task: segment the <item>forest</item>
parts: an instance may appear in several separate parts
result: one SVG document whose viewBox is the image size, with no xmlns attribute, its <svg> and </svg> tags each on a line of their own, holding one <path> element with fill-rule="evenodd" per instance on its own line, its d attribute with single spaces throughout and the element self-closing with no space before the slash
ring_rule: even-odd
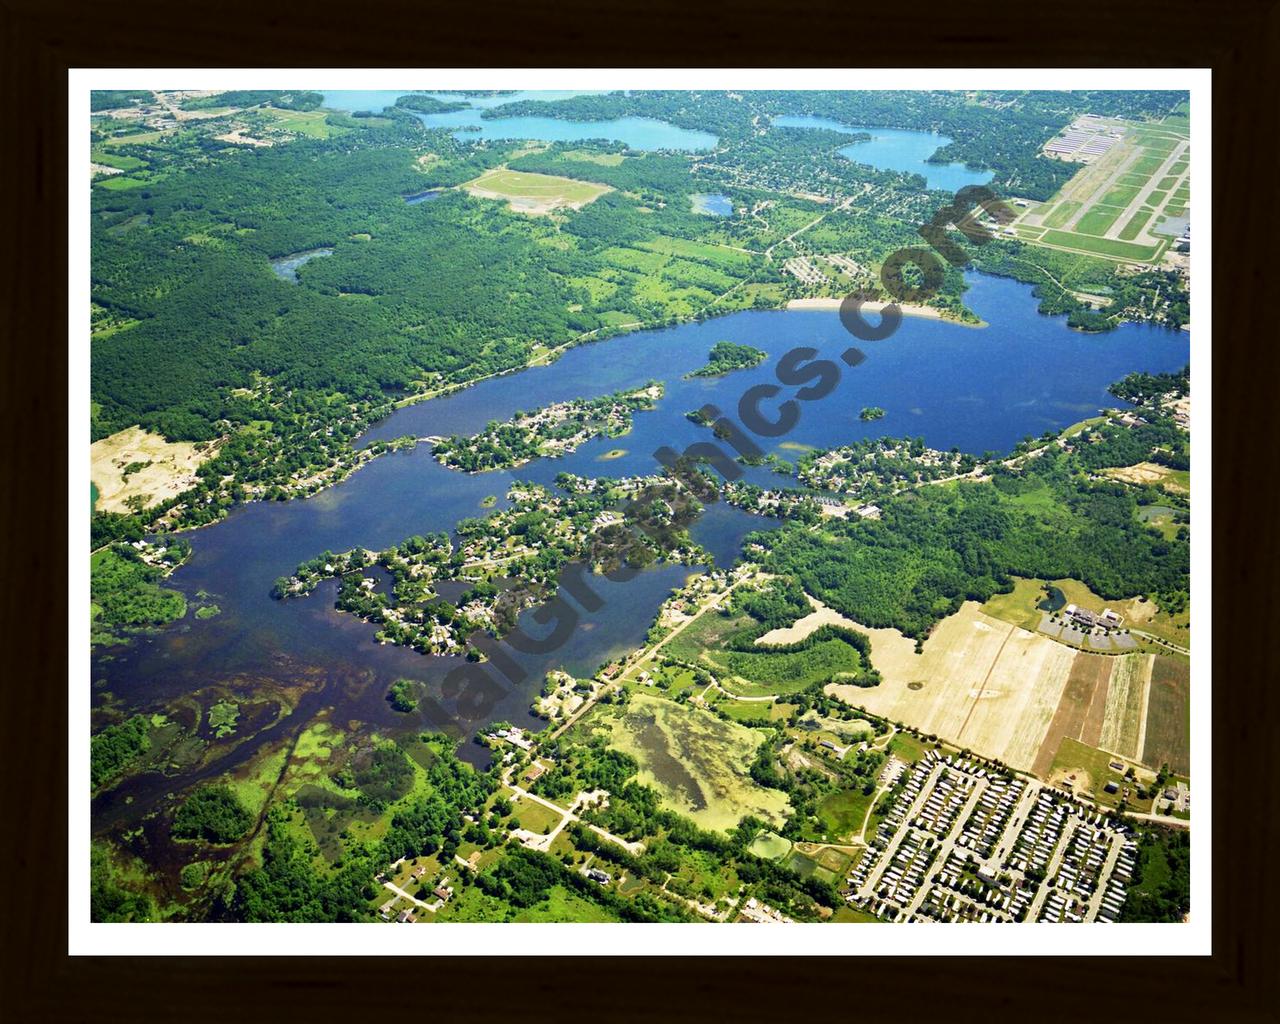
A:
<svg viewBox="0 0 1280 1024">
<path fill-rule="evenodd" d="M 125 544 L 119 544 L 98 551 L 90 559 L 90 593 L 95 641 L 113 641 L 129 630 L 163 625 L 183 617 L 187 609 L 186 599 L 180 592 L 158 585 L 166 574 L 166 563 L 155 565 L 143 560 L 137 549 Z M 167 566 L 171 567 L 180 563 L 190 549 L 186 540 L 170 541 Z"/>
<path fill-rule="evenodd" d="M 174 815 L 171 832 L 176 839 L 199 840 L 216 844 L 227 844 L 242 838 L 253 824 L 252 815 L 239 801 L 234 792 L 227 786 L 204 786 L 197 789 L 180 804 Z"/>
<path fill-rule="evenodd" d="M 768 358 L 765 352 L 748 345 L 737 344 L 729 341 L 722 341 L 714 344 L 709 351 L 707 364 L 687 374 L 688 377 L 711 377 L 720 376 L 738 369 L 752 368 Z"/>
<path fill-rule="evenodd" d="M 1167 541 L 1142 526 L 1135 517 L 1136 496 L 1121 484 L 1092 482 L 1081 475 L 1071 453 L 1049 451 L 1019 472 L 997 473 L 991 482 L 928 487 L 880 501 L 881 519 L 831 520 L 816 531 L 788 523 L 778 530 L 749 537 L 765 549 L 762 562 L 766 570 L 793 575 L 807 592 L 849 617 L 870 627 L 893 627 L 918 640 L 966 600 L 984 601 L 1013 587 L 1012 576 L 1079 579 L 1105 598 L 1152 595 L 1163 608 L 1185 601 L 1190 562 L 1186 539 Z"/>
</svg>

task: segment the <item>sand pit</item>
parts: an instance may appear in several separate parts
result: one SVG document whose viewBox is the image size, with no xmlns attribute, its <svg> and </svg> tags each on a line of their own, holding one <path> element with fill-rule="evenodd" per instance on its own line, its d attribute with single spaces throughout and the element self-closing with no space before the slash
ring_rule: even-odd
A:
<svg viewBox="0 0 1280 1024">
<path fill-rule="evenodd" d="M 91 480 L 100 492 L 96 510 L 128 514 L 132 503 L 147 508 L 182 493 L 196 483 L 196 469 L 215 454 L 219 441 L 210 442 L 199 451 L 192 442 L 166 442 L 163 437 L 134 426 L 91 444 Z"/>
<path fill-rule="evenodd" d="M 917 656 L 913 641 L 892 629 L 859 629 L 871 638 L 873 666 L 883 675 L 879 687 L 860 688 L 834 683 L 825 689 L 851 704 L 1002 761 L 1016 768 L 1030 771 L 1061 697 L 1077 652 L 1050 639 L 982 614 L 977 603 L 968 602 L 955 614 L 939 623 Z"/>
<path fill-rule="evenodd" d="M 1174 471 L 1164 466 L 1149 462 L 1143 462 L 1129 467 L 1111 468 L 1103 471 L 1104 475 L 1129 483 L 1140 484 L 1161 484 L 1169 491 L 1182 494 L 1188 493 L 1187 489 L 1175 479 L 1171 479 L 1174 475 Z"/>
</svg>

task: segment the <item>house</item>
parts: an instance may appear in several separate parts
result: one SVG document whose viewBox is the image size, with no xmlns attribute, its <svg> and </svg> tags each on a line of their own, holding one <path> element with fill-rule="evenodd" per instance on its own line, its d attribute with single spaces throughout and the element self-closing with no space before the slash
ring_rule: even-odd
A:
<svg viewBox="0 0 1280 1024">
<path fill-rule="evenodd" d="M 530 782 L 536 781 L 540 776 L 546 772 L 545 766 L 539 763 L 535 762 L 528 769 L 524 774 L 525 781 Z"/>
<path fill-rule="evenodd" d="M 586 877 L 603 885 L 611 881 L 611 876 L 607 873 L 598 869 L 592 868 L 585 871 Z"/>
<path fill-rule="evenodd" d="M 1113 781 L 1108 781 L 1104 787 L 1105 792 L 1109 794 L 1115 794 L 1118 790 L 1118 785 Z"/>
<path fill-rule="evenodd" d="M 1067 604 L 1063 610 L 1063 615 L 1079 625 L 1089 629 L 1096 627 L 1099 623 L 1099 617 L 1094 613 L 1081 608 L 1074 604 Z"/>
</svg>

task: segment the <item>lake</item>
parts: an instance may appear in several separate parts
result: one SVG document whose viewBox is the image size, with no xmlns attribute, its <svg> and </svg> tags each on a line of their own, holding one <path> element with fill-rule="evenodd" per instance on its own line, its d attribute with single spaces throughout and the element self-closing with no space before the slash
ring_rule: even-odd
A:
<svg viewBox="0 0 1280 1024">
<path fill-rule="evenodd" d="M 915 130 L 850 126 L 828 118 L 804 115 L 787 115 L 775 118 L 773 124 L 780 127 L 820 128 L 843 133 L 869 133 L 872 137 L 869 141 L 852 144 L 839 150 L 840 154 L 851 161 L 872 166 L 878 169 L 915 173 L 924 177 L 929 188 L 953 192 L 966 185 L 985 184 L 995 175 L 993 171 L 972 169 L 961 163 L 934 164 L 927 161 L 939 148 L 949 145 L 953 140 L 941 134 Z"/>
<path fill-rule="evenodd" d="M 834 360 L 852 341 L 832 312 L 744 311 L 717 319 L 627 335 L 572 349 L 553 364 L 487 380 L 449 396 L 400 409 L 368 431 L 361 440 L 475 432 L 492 420 L 568 398 L 597 396 L 660 376 L 668 391 L 655 410 L 636 413 L 634 430 L 624 438 L 598 438 L 564 459 L 541 459 L 515 470 L 469 475 L 440 466 L 426 445 L 378 457 L 343 482 L 308 499 L 243 505 L 222 522 L 187 534 L 194 554 L 168 582 L 191 598 L 202 589 L 223 613 L 203 621 L 193 618 L 129 646 L 96 651 L 93 661 L 95 704 L 108 692 L 125 707 L 154 710 L 173 698 L 216 683 L 250 694 L 264 684 L 299 686 L 306 692 L 288 729 L 328 706 L 336 723 L 354 719 L 386 728 L 439 728 L 438 722 L 410 722 L 391 711 L 383 695 L 399 676 L 423 680 L 433 694 L 460 659 L 422 656 L 410 650 L 374 643 L 374 627 L 332 608 L 336 585 L 330 580 L 307 598 L 280 602 L 268 597 L 274 579 L 326 549 L 339 551 L 360 545 L 379 550 L 412 534 L 451 529 L 461 517 L 485 515 L 484 498 L 497 494 L 500 509 L 513 479 L 551 483 L 562 469 L 594 477 L 654 473 L 654 450 L 711 439 L 683 415 L 710 401 L 733 415 L 739 396 L 753 384 L 773 381 L 778 358 L 800 344 Z M 796 444 L 827 447 L 875 436 L 923 436 L 928 445 L 970 451 L 1006 450 L 1025 435 L 1060 428 L 1120 402 L 1107 394 L 1106 385 L 1131 371 L 1168 372 L 1189 360 L 1188 334 L 1128 323 L 1104 336 L 1070 331 L 1063 318 L 1039 316 L 1030 288 L 1010 280 L 971 273 L 966 302 L 992 326 L 980 329 L 910 317 L 890 339 L 862 344 L 866 362 L 845 371 L 837 389 L 823 401 L 805 404 L 795 431 L 760 447 L 794 461 Z M 517 685 L 505 685 L 493 706 L 465 714 L 443 702 L 465 736 L 497 719 L 523 723 L 546 670 L 561 666 L 584 675 L 642 641 L 659 604 L 692 568 L 662 565 L 624 584 L 589 578 L 606 605 L 582 618 L 565 648 L 545 655 L 519 657 L 528 675 Z M 693 535 L 724 566 L 732 563 L 747 532 L 778 525 L 723 505 L 712 505 L 694 526 Z M 720 339 L 750 344 L 770 354 L 759 367 L 716 378 L 683 379 Z M 748 478 L 763 485 L 786 481 L 763 466 L 745 470 Z M 858 411 L 870 404 L 885 408 L 884 419 L 862 423 Z M 139 815 L 148 781 L 119 791 L 137 797 Z M 483 761 L 485 750 L 466 744 L 463 755 Z"/>
<path fill-rule="evenodd" d="M 578 121 L 547 117 L 519 117 L 484 119 L 479 115 L 487 108 L 523 100 L 554 101 L 592 93 L 588 91 L 526 91 L 500 96 L 483 96 L 437 93 L 427 93 L 445 102 L 468 102 L 469 109 L 432 114 L 410 111 L 429 128 L 453 129 L 454 137 L 465 140 L 534 140 L 552 142 L 569 142 L 590 139 L 607 139 L 620 142 L 635 150 L 669 150 L 692 151 L 709 150 L 717 144 L 717 137 L 710 133 L 682 128 L 656 119 L 629 117 L 600 121 Z M 339 110 L 371 110 L 377 112 L 395 104 L 397 98 L 414 90 L 344 91 L 325 91 L 324 105 Z"/>
</svg>

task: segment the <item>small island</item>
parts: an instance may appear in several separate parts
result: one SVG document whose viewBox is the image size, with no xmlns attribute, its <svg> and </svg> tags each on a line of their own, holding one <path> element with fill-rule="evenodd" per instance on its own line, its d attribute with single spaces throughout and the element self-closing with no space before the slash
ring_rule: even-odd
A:
<svg viewBox="0 0 1280 1024">
<path fill-rule="evenodd" d="M 469 472 L 479 472 L 520 466 L 536 458 L 553 458 L 568 454 L 595 437 L 620 437 L 631 431 L 633 411 L 652 409 L 665 392 L 661 382 L 651 381 L 642 387 L 590 400 L 579 399 L 557 403 L 531 413 L 519 412 L 508 423 L 490 422 L 480 434 L 468 437 L 433 438 L 433 454 L 443 465 Z"/>
<path fill-rule="evenodd" d="M 865 422 L 873 421 L 883 418 L 886 414 L 883 408 L 875 406 L 865 407 L 861 410 L 860 419 Z"/>
<path fill-rule="evenodd" d="M 753 347 L 722 340 L 712 347 L 708 355 L 708 364 L 686 375 L 686 379 L 690 378 L 722 376 L 735 370 L 751 368 L 763 362 L 767 357 L 767 353 Z"/>
<path fill-rule="evenodd" d="M 418 702 L 415 696 L 415 685 L 412 680 L 405 678 L 400 678 L 393 683 L 389 689 L 386 698 L 394 710 L 401 713 L 409 713 L 416 709 Z"/>
</svg>

